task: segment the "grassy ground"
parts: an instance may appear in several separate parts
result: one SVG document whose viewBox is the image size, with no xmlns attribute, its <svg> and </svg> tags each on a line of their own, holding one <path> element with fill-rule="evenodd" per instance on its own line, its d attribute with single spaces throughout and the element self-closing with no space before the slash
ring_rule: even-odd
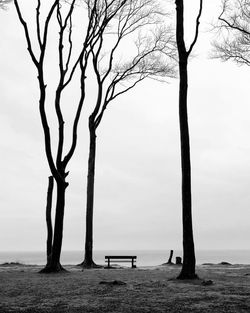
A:
<svg viewBox="0 0 250 313">
<path fill-rule="evenodd" d="M 71 266 L 67 266 L 69 273 L 55 274 L 38 274 L 39 266 L 13 266 L 0 266 L 0 312 L 50 313 L 91 313 L 157 313 L 168 312 L 175 313 L 179 312 L 216 313 L 224 312 L 231 313 L 250 312 L 250 265 L 214 265 L 198 266 L 196 270 L 201 280 L 189 281 L 180 281 L 175 279 L 181 268 L 174 266 L 161 266 L 152 268 L 122 269 L 102 269 L 84 270 Z M 212 280 L 213 284 L 203 285 L 204 280 Z M 126 284 L 111 284 L 115 280 L 124 282 Z M 111 282 L 108 284 L 99 282 Z"/>
</svg>

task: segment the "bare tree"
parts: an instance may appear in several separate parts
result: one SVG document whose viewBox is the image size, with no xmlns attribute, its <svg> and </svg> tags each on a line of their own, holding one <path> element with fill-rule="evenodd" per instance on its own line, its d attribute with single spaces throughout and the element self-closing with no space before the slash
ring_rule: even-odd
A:
<svg viewBox="0 0 250 313">
<path fill-rule="evenodd" d="M 42 272 L 55 272 L 63 270 L 60 261 L 63 233 L 63 227 L 65 203 L 65 194 L 68 183 L 66 179 L 69 173 L 66 168 L 74 153 L 77 142 L 77 129 L 80 116 L 85 97 L 85 74 L 89 52 L 87 48 L 90 42 L 92 37 L 88 26 L 85 38 L 83 34 L 83 42 L 81 50 L 73 60 L 72 22 L 75 5 L 75 0 L 70 1 L 66 4 L 58 0 L 53 0 L 43 24 L 41 21 L 40 15 L 41 7 L 41 1 L 37 0 L 36 13 L 36 28 L 35 32 L 36 36 L 33 43 L 30 35 L 31 27 L 30 28 L 24 19 L 17 0 L 14 0 L 14 2 L 19 19 L 23 27 L 30 56 L 37 70 L 40 94 L 39 105 L 40 116 L 43 129 L 46 156 L 51 173 L 55 181 L 57 189 L 53 241 L 52 244 L 50 241 L 52 228 L 50 224 L 49 210 L 51 189 L 48 189 L 47 216 L 48 237 L 47 248 L 47 256 L 48 262 Z M 48 34 L 54 16 L 56 20 L 57 24 L 56 34 L 59 28 L 58 40 L 53 47 L 58 54 L 58 64 L 56 64 L 58 74 L 59 72 L 57 85 L 54 91 L 55 96 L 53 105 L 58 123 L 58 135 L 51 139 L 51 133 L 48 116 L 45 105 L 47 100 L 45 77 L 46 72 L 45 61 L 45 57 L 47 49 Z M 61 106 L 63 94 L 66 88 L 72 81 L 75 72 L 79 64 L 81 71 L 80 84 L 81 90 L 80 97 L 78 102 L 72 127 L 72 139 L 68 150 L 64 140 L 65 126 L 65 118 Z M 52 142 L 56 142 L 56 146 L 53 150 Z M 92 23 L 91 16 L 88 22 Z M 35 46 L 39 48 L 37 53 Z M 65 150 L 67 151 L 63 156 Z"/>
<path fill-rule="evenodd" d="M 212 56 L 214 58 L 219 58 L 224 61 L 232 60 L 233 61 L 240 65 L 246 65 L 250 66 L 250 0 L 222 0 L 222 10 L 220 15 L 218 18 L 218 24 L 214 27 L 219 30 L 220 35 L 221 35 L 219 40 L 213 42 L 214 50 Z"/>
<path fill-rule="evenodd" d="M 182 211 L 183 233 L 183 264 L 181 272 L 178 277 L 180 279 L 193 279 L 197 277 L 195 270 L 195 266 L 196 262 L 195 257 L 195 252 L 193 236 L 192 217 L 191 181 L 191 172 L 190 149 L 188 118 L 187 105 L 188 81 L 188 59 L 198 38 L 199 27 L 203 1 L 200 0 L 199 12 L 196 19 L 196 26 L 194 38 L 189 48 L 187 50 L 184 38 L 184 9 L 183 0 L 175 0 L 176 8 L 176 37 L 179 59 L 179 114 L 180 128 L 181 150 L 182 183 Z"/>
<path fill-rule="evenodd" d="M 92 62 L 97 84 L 97 96 L 93 111 L 89 117 L 89 136 L 90 140 L 89 149 L 87 187 L 86 225 L 85 248 L 85 255 L 84 260 L 81 265 L 88 268 L 95 267 L 96 265 L 93 260 L 93 220 L 94 198 L 95 165 L 96 153 L 96 131 L 102 120 L 106 109 L 112 101 L 133 88 L 140 82 L 147 78 L 162 80 L 166 77 L 173 77 L 175 72 L 174 69 L 174 61 L 175 51 L 171 29 L 163 27 L 159 18 L 163 13 L 155 0 L 100 0 L 98 1 L 88 1 L 89 15 L 94 12 L 96 24 L 92 25 L 95 29 L 96 35 L 96 39 L 91 45 Z M 129 44 L 132 52 L 128 60 L 122 61 L 119 50 L 124 42 Z M 135 39 L 134 45 L 130 44 Z"/>
</svg>

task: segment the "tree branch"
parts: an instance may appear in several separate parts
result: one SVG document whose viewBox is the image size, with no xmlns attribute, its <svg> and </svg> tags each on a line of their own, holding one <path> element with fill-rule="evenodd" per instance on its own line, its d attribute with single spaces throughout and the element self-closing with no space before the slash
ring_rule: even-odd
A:
<svg viewBox="0 0 250 313">
<path fill-rule="evenodd" d="M 55 0 L 52 6 L 51 7 L 49 12 L 46 18 L 45 23 L 43 36 L 41 52 L 40 56 L 40 60 L 39 62 L 43 63 L 45 52 L 45 50 L 47 42 L 48 28 L 50 20 L 55 9 L 59 2 L 59 0 Z"/>
<path fill-rule="evenodd" d="M 25 35 L 26 40 L 28 48 L 27 49 L 30 55 L 33 62 L 38 69 L 38 61 L 34 54 L 33 49 L 31 43 L 30 37 L 28 29 L 27 24 L 24 20 L 17 0 L 14 0 L 14 5 L 15 5 L 18 16 L 19 19 L 24 29 Z"/>
<path fill-rule="evenodd" d="M 194 39 L 190 46 L 189 50 L 187 51 L 187 55 L 190 55 L 191 51 L 192 53 L 193 48 L 197 41 L 199 32 L 200 18 L 202 13 L 203 1 L 204 0 L 200 0 L 200 3 L 199 12 L 196 19 L 196 27 Z"/>
<path fill-rule="evenodd" d="M 42 46 L 41 36 L 40 27 L 40 11 L 41 1 L 39 0 L 37 2 L 37 6 L 36 10 L 37 12 L 36 17 L 37 33 L 38 42 L 41 50 Z"/>
</svg>

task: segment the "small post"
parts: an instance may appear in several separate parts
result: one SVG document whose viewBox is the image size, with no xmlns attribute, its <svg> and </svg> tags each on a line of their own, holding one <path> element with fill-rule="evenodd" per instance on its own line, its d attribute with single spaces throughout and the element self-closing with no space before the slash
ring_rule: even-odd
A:
<svg viewBox="0 0 250 313">
<path fill-rule="evenodd" d="M 176 265 L 182 265 L 182 258 L 180 257 L 176 257 Z"/>
<path fill-rule="evenodd" d="M 167 264 L 173 264 L 172 261 L 173 254 L 173 250 L 170 250 L 170 254 Z"/>
</svg>

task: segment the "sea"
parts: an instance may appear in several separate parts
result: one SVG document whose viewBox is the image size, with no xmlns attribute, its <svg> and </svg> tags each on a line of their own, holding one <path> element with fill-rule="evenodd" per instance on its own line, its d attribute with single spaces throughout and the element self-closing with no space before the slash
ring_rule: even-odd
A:
<svg viewBox="0 0 250 313">
<path fill-rule="evenodd" d="M 105 255 L 137 255 L 137 266 L 155 266 L 160 265 L 168 261 L 170 251 L 164 250 L 98 250 L 94 252 L 94 261 L 99 265 L 105 264 Z M 196 264 L 212 263 L 217 264 L 221 262 L 227 262 L 233 264 L 250 264 L 250 250 L 196 250 Z M 46 254 L 42 251 L 0 251 L 0 264 L 14 262 L 16 262 L 28 265 L 44 265 L 46 262 Z M 61 258 L 61 263 L 65 265 L 75 265 L 81 263 L 83 260 L 84 251 L 62 251 Z M 175 258 L 178 256 L 182 257 L 182 252 L 177 250 L 174 253 L 172 261 L 175 262 Z"/>
</svg>

